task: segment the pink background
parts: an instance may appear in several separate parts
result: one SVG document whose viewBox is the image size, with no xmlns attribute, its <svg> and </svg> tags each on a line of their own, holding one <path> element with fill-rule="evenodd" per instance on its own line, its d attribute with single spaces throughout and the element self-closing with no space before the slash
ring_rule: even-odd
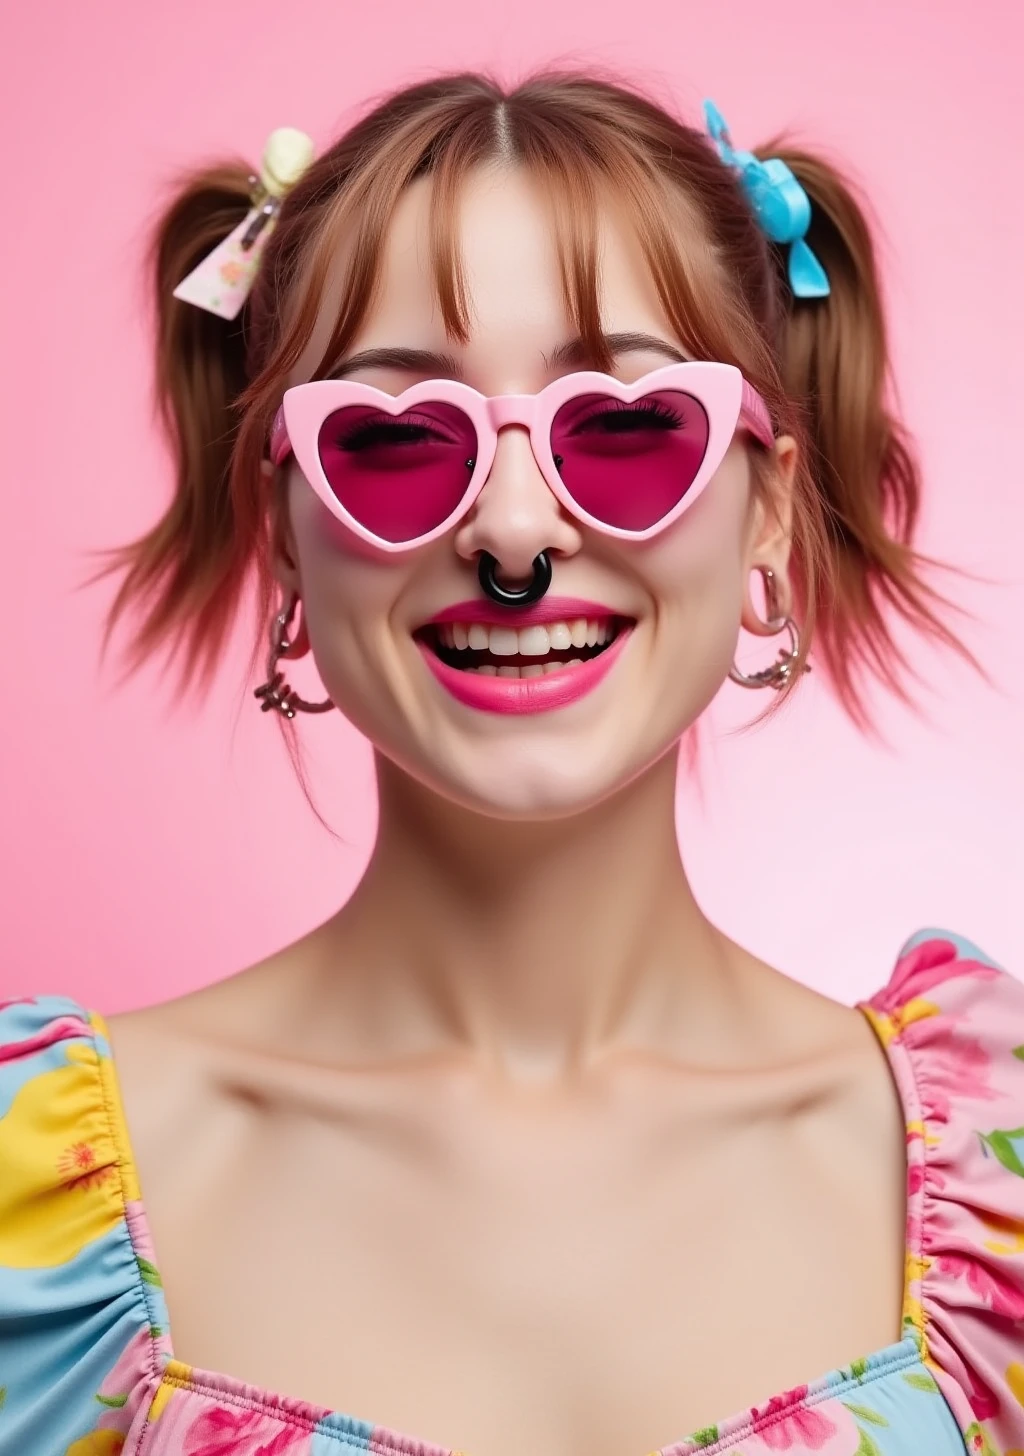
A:
<svg viewBox="0 0 1024 1456">
<path fill-rule="evenodd" d="M 808 982 L 847 1000 L 880 984 L 903 937 L 926 923 L 958 928 L 1020 974 L 1024 965 L 1021 611 L 1024 504 L 1019 464 L 1020 259 L 1024 256 L 1019 69 L 1024 23 L 1003 0 L 962 3 L 884 0 L 709 4 L 552 0 L 393 0 L 383 8 L 328 0 L 176 0 L 172 6 L 39 0 L 6 16 L 2 274 L 4 481 L 3 931 L 0 994 L 61 990 L 109 1011 L 152 1001 L 226 975 L 300 934 L 344 899 L 361 872 L 375 829 L 370 750 L 336 715 L 302 723 L 319 804 L 340 837 L 328 837 L 305 806 L 273 723 L 258 713 L 243 678 L 248 622 L 216 687 L 197 703 L 175 703 L 172 679 L 152 670 L 125 686 L 97 661 L 101 618 L 111 588 L 81 589 L 90 549 L 135 535 L 154 522 L 168 491 L 169 470 L 151 421 L 149 340 L 138 266 L 146 230 L 167 176 L 202 157 L 237 152 L 255 161 L 272 126 L 297 124 L 325 144 L 366 97 L 437 69 L 493 67 L 506 77 L 550 58 L 617 66 L 696 116 L 704 94 L 717 99 L 742 146 L 789 127 L 848 161 L 882 216 L 897 366 L 906 415 L 922 446 L 929 483 L 921 545 L 989 579 L 957 591 L 978 618 L 966 635 L 998 683 L 990 690 L 957 663 L 920 653 L 932 686 L 921 717 L 883 703 L 884 746 L 858 737 L 812 677 L 779 721 L 747 735 L 725 731 L 763 701 L 727 688 L 712 715 L 699 794 L 685 787 L 678 820 L 691 876 L 710 914 L 747 945 Z M 303 663 L 293 681 L 315 693 L 313 671 Z"/>
</svg>

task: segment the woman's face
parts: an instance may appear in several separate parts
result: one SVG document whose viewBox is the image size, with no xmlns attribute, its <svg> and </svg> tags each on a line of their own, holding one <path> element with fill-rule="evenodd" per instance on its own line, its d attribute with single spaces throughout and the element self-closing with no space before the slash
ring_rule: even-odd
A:
<svg viewBox="0 0 1024 1456">
<path fill-rule="evenodd" d="M 734 654 L 751 566 L 761 562 L 785 577 L 786 537 L 754 498 L 746 437 L 738 433 L 709 487 L 673 526 L 644 543 L 623 542 L 582 526 L 555 499 L 535 462 L 526 430 L 515 425 L 501 430 L 492 469 L 471 511 L 447 536 L 412 551 L 374 555 L 328 512 L 291 460 L 285 542 L 276 568 L 283 585 L 299 591 L 315 661 L 327 691 L 340 711 L 387 757 L 433 791 L 486 814 L 523 820 L 555 818 L 581 811 L 615 792 L 670 750 L 718 691 Z M 402 347 L 453 356 L 462 380 L 485 395 L 534 393 L 580 363 L 553 368 L 546 362 L 574 333 L 566 314 L 549 214 L 527 172 L 503 168 L 474 173 L 462 194 L 461 239 L 470 310 L 470 338 L 464 346 L 447 339 L 438 310 L 427 245 L 428 178 L 411 186 L 398 207 L 384 253 L 378 297 L 350 350 Z M 500 712 L 469 705 L 443 685 L 429 665 L 422 629 L 455 604 L 484 599 L 476 573 L 482 551 L 495 555 L 503 581 L 529 580 L 537 553 L 547 551 L 554 571 L 547 598 L 577 598 L 596 605 L 592 617 L 633 623 L 608 672 L 589 690 L 538 712 Z M 608 209 L 600 231 L 600 305 L 604 332 L 651 335 L 650 344 L 618 354 L 613 369 L 627 383 L 679 356 L 679 351 L 631 231 Z M 431 375 L 376 366 L 349 376 L 394 394 Z M 290 382 L 310 378 L 334 323 L 329 292 L 317 329 Z M 776 450 L 779 480 L 792 478 L 792 449 L 783 441 Z M 519 649 L 533 654 L 545 646 L 535 632 Z M 552 623 L 547 632 L 551 646 L 567 640 Z"/>
</svg>

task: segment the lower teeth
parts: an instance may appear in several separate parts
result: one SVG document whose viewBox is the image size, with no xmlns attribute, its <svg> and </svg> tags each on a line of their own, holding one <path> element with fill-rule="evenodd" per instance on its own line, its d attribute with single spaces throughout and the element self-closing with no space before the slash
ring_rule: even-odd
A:
<svg viewBox="0 0 1024 1456">
<path fill-rule="evenodd" d="M 522 666 L 497 666 L 493 664 L 486 664 L 465 668 L 464 671 L 481 675 L 498 676 L 505 678 L 536 678 L 557 671 L 582 665 L 583 660 L 576 658 L 564 662 L 560 661 L 544 664 L 539 663 Z"/>
</svg>

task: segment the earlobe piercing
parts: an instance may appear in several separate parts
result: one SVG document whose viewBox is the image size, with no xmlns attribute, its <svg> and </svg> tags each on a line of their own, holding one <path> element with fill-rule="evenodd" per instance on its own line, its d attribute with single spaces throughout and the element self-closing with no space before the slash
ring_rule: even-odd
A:
<svg viewBox="0 0 1024 1456">
<path fill-rule="evenodd" d="M 261 701 L 261 712 L 275 710 L 292 720 L 298 711 L 313 713 L 327 712 L 335 706 L 329 699 L 319 703 L 312 703 L 303 699 L 285 683 L 283 674 L 277 670 L 278 659 L 291 648 L 292 642 L 286 635 L 299 601 L 298 594 L 293 592 L 287 603 L 273 619 L 270 632 L 271 642 L 267 663 L 267 681 L 254 691 L 254 696 Z"/>
<path fill-rule="evenodd" d="M 791 615 L 778 615 L 778 595 L 774 573 L 770 568 L 758 566 L 758 570 L 764 580 L 767 609 L 770 615 L 765 625 L 767 636 L 784 631 L 788 633 L 790 647 L 781 649 L 775 661 L 766 668 L 750 674 L 743 673 L 733 664 L 729 672 L 730 680 L 743 687 L 753 689 L 768 687 L 777 691 L 786 687 L 795 672 L 800 652 L 800 638 L 796 624 Z M 802 671 L 811 671 L 804 663 Z"/>
</svg>

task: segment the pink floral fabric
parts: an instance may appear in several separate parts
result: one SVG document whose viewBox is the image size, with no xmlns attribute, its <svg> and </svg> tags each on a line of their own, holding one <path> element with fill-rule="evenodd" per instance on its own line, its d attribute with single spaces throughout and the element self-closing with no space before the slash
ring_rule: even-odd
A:
<svg viewBox="0 0 1024 1456">
<path fill-rule="evenodd" d="M 907 1315 L 924 1338 L 928 1363 L 972 1450 L 995 1456 L 1024 1456 L 1024 996 L 1024 988 L 970 945 L 950 934 L 917 937 L 902 955 L 890 982 L 865 1008 L 890 1056 L 907 1119 L 909 1176 Z"/>
<path fill-rule="evenodd" d="M 23 997 L 0 1006 L 0 1456 L 341 1456 L 345 1451 L 395 1456 L 465 1456 L 372 1423 L 194 1368 L 176 1356 L 102 1019 L 65 997 Z M 931 930 L 908 942 L 886 987 L 860 1007 L 884 1048 L 903 1107 L 907 1131 L 907 1240 L 902 1339 L 884 1349 L 696 1432 L 650 1456 L 791 1454 L 795 1456 L 1024 1456 L 1024 986 L 957 936 Z"/>
</svg>

